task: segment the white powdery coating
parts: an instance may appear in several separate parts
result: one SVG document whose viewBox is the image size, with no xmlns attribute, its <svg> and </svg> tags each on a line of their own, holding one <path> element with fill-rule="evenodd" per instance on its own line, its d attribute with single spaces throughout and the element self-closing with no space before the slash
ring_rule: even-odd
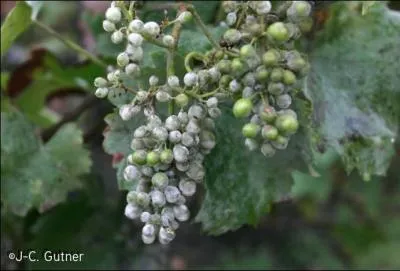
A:
<svg viewBox="0 0 400 271">
<path fill-rule="evenodd" d="M 190 180 L 182 179 L 179 183 L 179 188 L 184 196 L 191 196 L 195 194 L 196 190 L 196 184 L 195 182 Z"/>
<path fill-rule="evenodd" d="M 236 23 L 237 17 L 236 12 L 231 12 L 229 13 L 228 13 L 226 17 L 226 21 L 227 25 L 231 26 Z"/>
<path fill-rule="evenodd" d="M 163 91 L 159 91 L 156 93 L 156 97 L 157 101 L 162 102 L 168 102 L 171 98 L 171 97 L 168 92 Z"/>
<path fill-rule="evenodd" d="M 211 108 L 213 107 L 217 107 L 218 105 L 218 99 L 215 97 L 210 97 L 206 102 L 207 107 Z"/>
<path fill-rule="evenodd" d="M 173 208 L 174 214 L 177 220 L 183 222 L 188 220 L 190 216 L 190 212 L 187 206 L 183 204 L 182 205 L 174 206 Z"/>
<path fill-rule="evenodd" d="M 189 11 L 185 11 L 181 13 L 176 19 L 178 21 L 182 23 L 186 22 L 191 19 L 192 16 L 190 12 Z"/>
<path fill-rule="evenodd" d="M 188 116 L 187 112 L 181 111 L 178 114 L 178 118 L 181 124 L 181 125 L 185 125 L 187 124 L 189 120 L 189 116 Z"/>
<path fill-rule="evenodd" d="M 164 190 L 164 194 L 166 198 L 167 202 L 172 203 L 174 203 L 178 201 L 180 197 L 181 194 L 178 188 L 174 186 L 167 186 Z"/>
<path fill-rule="evenodd" d="M 156 230 L 154 225 L 150 224 L 145 224 L 143 228 L 142 229 L 142 235 L 144 236 L 151 237 L 156 235 Z"/>
<path fill-rule="evenodd" d="M 182 137 L 182 133 L 180 131 L 176 130 L 175 131 L 171 131 L 169 134 L 169 141 L 175 144 L 175 143 L 179 143 L 180 142 Z"/>
<path fill-rule="evenodd" d="M 106 19 L 114 23 L 118 23 L 121 19 L 121 12 L 119 8 L 117 7 L 111 7 L 107 9 L 105 15 Z"/>
<path fill-rule="evenodd" d="M 176 162 L 175 165 L 178 170 L 182 172 L 184 172 L 188 170 L 190 165 L 191 164 L 187 161 L 188 162 Z"/>
<path fill-rule="evenodd" d="M 175 44 L 175 40 L 173 36 L 169 35 L 165 35 L 162 40 L 165 45 L 171 47 Z"/>
<path fill-rule="evenodd" d="M 135 76 L 139 76 L 140 74 L 140 68 L 137 64 L 133 63 L 128 64 L 125 68 L 125 73 L 129 75 Z"/>
<path fill-rule="evenodd" d="M 157 190 L 155 190 L 151 192 L 151 198 L 153 206 L 162 207 L 166 204 L 166 200 L 164 194 L 161 192 Z"/>
<path fill-rule="evenodd" d="M 103 88 L 97 88 L 95 92 L 95 96 L 99 98 L 105 98 L 108 94 L 108 88 L 101 87 Z"/>
<path fill-rule="evenodd" d="M 98 88 L 102 88 L 107 87 L 108 83 L 107 80 L 102 77 L 99 77 L 95 78 L 94 82 L 94 86 Z"/>
<path fill-rule="evenodd" d="M 285 109 L 289 107 L 290 107 L 291 103 L 292 103 L 292 99 L 290 95 L 288 94 L 281 94 L 283 95 L 279 95 L 276 99 L 276 103 L 280 108 Z"/>
<path fill-rule="evenodd" d="M 134 47 L 134 51 L 133 49 L 132 52 L 129 53 L 129 58 L 134 62 L 138 62 L 142 61 L 143 57 L 143 51 L 142 47 Z"/>
<path fill-rule="evenodd" d="M 272 8 L 270 1 L 258 1 L 256 5 L 256 10 L 257 14 L 262 15 L 269 13 L 271 10 L 271 6 Z"/>
<path fill-rule="evenodd" d="M 144 244 L 151 244 L 155 241 L 156 235 L 148 237 L 149 236 L 144 236 L 142 233 L 142 240 Z"/>
<path fill-rule="evenodd" d="M 186 128 L 186 131 L 190 133 L 197 134 L 201 131 L 201 129 L 198 123 L 195 119 L 190 119 L 189 123 L 187 124 L 185 130 Z"/>
<path fill-rule="evenodd" d="M 128 165 L 124 170 L 124 171 L 123 175 L 125 180 L 129 182 L 130 181 L 132 181 L 140 177 L 141 176 L 140 172 L 136 167 L 132 165 Z"/>
<path fill-rule="evenodd" d="M 169 131 L 173 131 L 179 129 L 180 123 L 180 122 L 177 116 L 175 115 L 170 115 L 165 121 L 165 126 Z"/>
<path fill-rule="evenodd" d="M 116 28 L 115 24 L 111 22 L 108 20 L 104 20 L 102 24 L 103 28 L 106 32 L 112 32 L 116 30 Z"/>
<path fill-rule="evenodd" d="M 129 31 L 134 32 L 139 32 L 143 30 L 144 23 L 140 20 L 138 19 L 134 19 L 136 20 L 131 21 L 128 27 Z"/>
<path fill-rule="evenodd" d="M 140 218 L 141 222 L 146 223 L 150 220 L 151 216 L 152 215 L 148 212 L 142 212 L 140 216 Z"/>
<path fill-rule="evenodd" d="M 205 117 L 206 113 L 205 109 L 202 106 L 198 105 L 193 105 L 189 108 L 188 113 L 188 117 L 191 118 L 201 119 Z"/>
<path fill-rule="evenodd" d="M 196 85 L 198 81 L 198 77 L 196 73 L 192 72 L 188 72 L 190 73 L 186 73 L 184 77 L 184 84 L 189 87 Z"/>
<path fill-rule="evenodd" d="M 140 47 L 141 46 L 143 42 L 143 38 L 142 35 L 141 35 L 137 33 L 131 33 L 130 35 L 129 33 L 128 39 L 132 46 L 136 47 Z"/>
<path fill-rule="evenodd" d="M 178 77 L 173 75 L 174 76 L 169 76 L 167 80 L 169 86 L 172 87 L 179 87 L 179 79 Z"/>
<path fill-rule="evenodd" d="M 161 227 L 159 233 L 158 237 L 160 243 L 164 245 L 165 245 L 171 242 L 175 237 L 175 233 L 172 229 L 168 228 Z"/>
<path fill-rule="evenodd" d="M 161 141 L 166 141 L 168 138 L 169 134 L 166 128 L 162 127 L 155 127 L 152 131 L 153 136 L 157 139 Z"/>
<path fill-rule="evenodd" d="M 157 172 L 159 173 L 154 174 L 151 181 L 154 186 L 158 188 L 163 189 L 167 186 L 169 181 L 168 177 L 165 173 L 161 172 Z"/>
<path fill-rule="evenodd" d="M 146 91 L 141 90 L 137 92 L 135 99 L 140 103 L 144 102 L 148 97 L 149 93 Z"/>
<path fill-rule="evenodd" d="M 214 108 L 210 108 L 208 109 L 208 113 L 211 118 L 218 118 L 222 113 L 220 109 L 216 107 Z"/>
<path fill-rule="evenodd" d="M 189 168 L 186 173 L 188 177 L 196 181 L 202 181 L 205 175 L 205 171 L 201 163 L 196 162 L 192 162 L 189 167 Z"/>
<path fill-rule="evenodd" d="M 127 218 L 132 219 L 132 220 L 137 218 L 141 215 L 142 209 L 135 205 L 131 204 L 127 204 L 125 208 L 124 213 Z"/>
<path fill-rule="evenodd" d="M 133 108 L 133 106 L 129 104 L 124 104 L 126 105 L 122 105 L 119 110 L 119 114 L 122 119 L 122 120 L 126 121 L 133 117 L 134 113 Z"/>
<path fill-rule="evenodd" d="M 216 67 L 213 67 L 209 69 L 208 72 L 210 76 L 212 81 L 214 82 L 218 82 L 221 76 L 221 74 Z"/>
<path fill-rule="evenodd" d="M 233 80 L 229 83 L 229 88 L 233 93 L 237 92 L 241 90 L 241 84 L 235 79 Z"/>
<path fill-rule="evenodd" d="M 151 77 L 150 75 L 149 82 L 150 86 L 156 86 L 158 84 L 159 80 L 159 78 L 157 76 L 153 75 Z"/>
<path fill-rule="evenodd" d="M 261 151 L 264 156 L 268 157 L 272 157 L 275 153 L 276 152 L 272 145 L 268 143 L 264 143 L 261 147 Z"/>
<path fill-rule="evenodd" d="M 253 88 L 247 86 L 247 87 L 244 88 L 242 92 L 242 96 L 243 98 L 247 98 L 251 97 L 254 93 L 254 92 Z"/>
<path fill-rule="evenodd" d="M 143 27 L 143 31 L 151 36 L 155 37 L 160 34 L 160 29 L 159 25 L 155 22 L 146 22 Z"/>
<path fill-rule="evenodd" d="M 176 144 L 173 149 L 174 159 L 178 162 L 184 162 L 188 161 L 189 155 L 189 150 L 184 146 L 180 144 Z"/>
<path fill-rule="evenodd" d="M 114 32 L 113 33 L 111 36 L 111 40 L 114 44 L 118 44 L 122 42 L 124 38 L 124 34 L 120 31 L 119 30 Z"/>
<path fill-rule="evenodd" d="M 141 126 L 139 126 L 134 132 L 133 136 L 136 138 L 141 138 L 145 136 L 147 132 L 147 127 L 143 125 Z"/>
</svg>

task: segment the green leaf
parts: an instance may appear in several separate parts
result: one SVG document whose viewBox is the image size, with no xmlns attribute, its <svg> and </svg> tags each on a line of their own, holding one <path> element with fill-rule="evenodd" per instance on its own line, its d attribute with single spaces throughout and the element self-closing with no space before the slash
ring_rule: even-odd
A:
<svg viewBox="0 0 400 271">
<path fill-rule="evenodd" d="M 2 136 L 1 147 L 1 181 L 2 185 L 1 198 L 4 207 L 16 214 L 22 216 L 26 214 L 33 206 L 42 212 L 65 200 L 69 191 L 75 190 L 81 186 L 80 180 L 79 176 L 89 172 L 91 165 L 89 154 L 82 146 L 82 134 L 75 124 L 66 124 L 56 133 L 46 145 L 42 145 L 41 141 L 37 138 L 34 132 L 34 128 L 24 117 L 21 113 L 13 111 L 14 112 L 1 113 Z"/>
<path fill-rule="evenodd" d="M 22 1 L 17 1 L 15 6 L 10 12 L 7 16 L 1 28 L 1 56 L 7 52 L 14 40 L 30 26 L 31 22 L 31 15 L 32 11 L 31 7 Z"/>
<path fill-rule="evenodd" d="M 313 130 L 315 143 L 332 147 L 340 154 L 348 172 L 357 169 L 364 179 L 368 180 L 372 174 L 385 175 L 394 151 L 393 146 L 394 140 L 398 133 L 400 120 L 400 78 L 397 73 L 400 67 L 400 18 L 395 11 L 390 11 L 383 3 L 377 3 L 369 8 L 368 12 L 363 16 L 352 9 L 346 7 L 347 3 L 339 3 L 332 6 L 332 15 L 325 28 L 315 41 L 314 48 L 310 54 L 310 60 L 312 69 L 308 79 L 306 92 L 314 104 L 314 114 L 315 126 Z"/>
<path fill-rule="evenodd" d="M 144 122 L 144 115 L 138 115 L 128 121 L 123 121 L 117 112 L 114 113 L 108 114 L 105 118 L 105 122 L 107 123 L 109 128 L 104 134 L 103 149 L 108 153 L 113 155 L 118 154 L 123 155 L 123 159 L 113 166 L 117 169 L 117 176 L 118 186 L 120 190 L 130 190 L 135 183 L 126 182 L 123 176 L 123 171 L 127 164 L 126 158 L 132 151 L 130 146 L 133 132 L 140 125 Z"/>
<path fill-rule="evenodd" d="M 233 117 L 230 109 L 226 109 L 216 122 L 217 132 L 217 145 L 210 155 L 206 159 L 206 173 L 205 184 L 207 192 L 201 208 L 195 220 L 202 223 L 203 229 L 211 234 L 221 234 L 229 230 L 236 230 L 244 224 L 256 224 L 262 215 L 266 214 L 272 202 L 283 200 L 289 195 L 292 184 L 291 173 L 293 169 L 301 169 L 305 167 L 302 151 L 305 143 L 302 133 L 293 136 L 286 151 L 277 151 L 275 156 L 269 159 L 263 156 L 259 150 L 252 152 L 248 151 L 244 145 L 244 139 L 241 133 L 241 128 L 245 123 Z"/>
</svg>

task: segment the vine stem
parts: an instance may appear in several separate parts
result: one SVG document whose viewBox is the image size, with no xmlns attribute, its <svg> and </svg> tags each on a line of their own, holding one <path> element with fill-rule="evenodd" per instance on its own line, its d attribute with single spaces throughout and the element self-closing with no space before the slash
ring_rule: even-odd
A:
<svg viewBox="0 0 400 271">
<path fill-rule="evenodd" d="M 203 22 L 200 16 L 195 9 L 193 5 L 187 5 L 187 10 L 192 13 L 192 14 L 197 25 L 199 26 L 203 33 L 208 39 L 213 46 L 217 49 L 221 49 L 219 45 L 214 39 L 211 34 L 208 30 L 206 26 Z"/>
<path fill-rule="evenodd" d="M 65 37 L 64 37 L 55 31 L 55 30 L 48 26 L 34 19 L 33 23 L 50 34 L 58 39 L 62 42 L 68 47 L 82 55 L 89 59 L 94 63 L 104 68 L 107 68 L 107 64 L 105 63 L 100 59 L 71 40 Z"/>
<path fill-rule="evenodd" d="M 182 25 L 180 22 L 176 22 L 172 30 L 172 35 L 175 41 L 175 43 L 172 47 L 168 49 L 167 54 L 167 78 L 175 74 L 174 59 L 175 52 L 178 46 L 180 36 L 180 32 L 182 27 Z M 168 109 L 169 113 L 171 116 L 174 112 L 174 99 L 169 102 Z"/>
</svg>

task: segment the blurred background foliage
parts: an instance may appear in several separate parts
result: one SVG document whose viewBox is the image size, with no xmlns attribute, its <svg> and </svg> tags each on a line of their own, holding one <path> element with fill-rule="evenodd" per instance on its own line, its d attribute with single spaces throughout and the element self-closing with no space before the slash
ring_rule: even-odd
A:
<svg viewBox="0 0 400 271">
<path fill-rule="evenodd" d="M 356 171 L 348 175 L 339 155 L 332 149 L 326 149 L 324 154 L 318 154 L 309 170 L 314 174 L 297 171 L 291 172 L 294 184 L 291 190 L 292 198 L 282 199 L 270 206 L 270 212 L 262 217 L 254 226 L 244 226 L 217 236 L 210 236 L 196 223 L 183 223 L 175 241 L 168 247 L 158 245 L 144 246 L 140 239 L 140 225 L 132 222 L 124 217 L 125 191 L 119 191 L 114 167 L 121 158 L 117 155 L 111 156 L 103 151 L 103 134 L 106 128 L 105 115 L 113 111 L 111 103 L 90 98 L 92 80 L 103 73 L 103 69 L 88 61 L 84 61 L 73 51 L 41 29 L 33 26 L 19 37 L 2 59 L 1 68 L 1 111 L 14 112 L 1 120 L 2 160 L 1 267 L 5 269 L 84 269 L 223 269 L 276 269 L 288 268 L 314 270 L 319 269 L 400 269 L 400 143 L 396 142 L 396 150 L 386 176 L 376 177 L 365 183 Z M 105 1 L 45 1 L 38 19 L 88 50 L 100 56 L 108 63 L 113 63 L 118 50 L 100 26 L 109 3 Z M 52 250 L 86 253 L 81 263 L 12 262 L 7 259 L 7 252 L 21 249 Z M 54 160 L 61 156 L 65 158 L 64 164 L 51 166 L 67 169 L 67 176 L 55 170 L 50 173 L 57 182 L 44 186 L 34 180 L 25 189 L 38 189 L 37 194 L 2 186 L 4 177 L 18 181 L 24 176 L 34 174 L 39 179 L 49 172 L 40 169 L 41 161 Z M 218 1 L 194 2 L 205 23 L 214 24 L 220 12 Z M 165 1 L 145 3 L 143 14 L 145 20 L 161 20 L 168 5 Z M 317 31 L 324 28 L 325 16 L 329 17 L 329 5 L 320 4 Z M 15 1 L 1 1 L 1 21 L 15 5 Z M 10 207 L 3 203 L 3 195 L 10 195 L 10 190 L 15 194 Z M 56 124 L 63 120 L 75 120 L 75 124 L 66 124 L 59 130 Z M 6 166 L 18 169 L 18 176 L 8 176 Z M 388 4 L 392 9 L 399 9 L 399 2 L 393 1 Z M 63 187 L 58 194 L 51 194 L 54 186 Z M 17 157 L 3 157 L 6 152 L 18 153 Z M 151 65 L 157 65 L 156 58 L 145 60 Z M 201 195 L 193 207 L 196 212 L 200 205 Z M 189 52 L 191 43 L 189 38 L 184 44 Z M 170 8 L 168 16 L 174 17 L 174 11 Z M 69 147 L 72 141 L 76 143 L 73 149 Z M 40 193 L 50 193 L 43 199 Z"/>
</svg>

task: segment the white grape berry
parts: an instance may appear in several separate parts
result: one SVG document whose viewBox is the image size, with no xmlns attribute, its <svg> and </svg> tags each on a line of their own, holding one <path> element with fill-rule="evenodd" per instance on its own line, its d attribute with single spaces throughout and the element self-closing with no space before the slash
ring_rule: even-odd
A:
<svg viewBox="0 0 400 271">
<path fill-rule="evenodd" d="M 157 76 L 153 75 L 151 77 L 150 75 L 149 81 L 149 85 L 152 86 L 156 86 L 158 84 L 159 80 L 159 78 Z"/>
<path fill-rule="evenodd" d="M 190 73 L 186 73 L 184 77 L 184 84 L 189 87 L 196 85 L 198 81 L 198 77 L 196 73 L 192 72 L 188 72 Z"/>
<path fill-rule="evenodd" d="M 188 113 L 189 118 L 193 118 L 200 119 L 204 118 L 206 114 L 206 112 L 202 106 L 198 105 L 193 105 L 189 108 Z"/>
<path fill-rule="evenodd" d="M 117 7 L 111 7 L 106 10 L 105 16 L 107 19 L 108 20 L 114 23 L 118 23 L 121 19 L 121 12 L 119 8 Z"/>
<path fill-rule="evenodd" d="M 153 136 L 158 140 L 162 141 L 166 141 L 168 138 L 169 134 L 166 128 L 162 127 L 155 127 L 152 131 Z"/>
<path fill-rule="evenodd" d="M 108 20 L 104 20 L 102 24 L 103 28 L 106 32 L 112 32 L 116 30 L 116 28 L 115 24 L 111 22 Z"/>
<path fill-rule="evenodd" d="M 151 237 L 156 235 L 156 230 L 154 225 L 150 224 L 145 224 L 143 228 L 142 229 L 142 235 L 144 236 Z"/>
<path fill-rule="evenodd" d="M 140 216 L 140 218 L 141 222 L 146 223 L 150 220 L 151 214 L 148 212 L 142 212 Z"/>
<path fill-rule="evenodd" d="M 141 214 L 142 210 L 141 208 L 135 205 L 131 204 L 127 204 L 124 212 L 125 216 L 133 220 L 134 219 L 138 218 Z"/>
<path fill-rule="evenodd" d="M 111 36 L 111 40 L 114 44 L 118 44 L 122 42 L 124 38 L 124 34 L 121 31 L 117 30 L 119 31 L 114 31 L 112 35 Z"/>
<path fill-rule="evenodd" d="M 201 163 L 196 162 L 192 162 L 187 172 L 186 173 L 188 177 L 196 181 L 202 181 L 205 175 L 205 171 Z"/>
<path fill-rule="evenodd" d="M 195 143 L 195 141 L 193 137 L 190 133 L 184 132 L 182 135 L 181 141 L 184 146 L 190 147 L 194 145 Z"/>
<path fill-rule="evenodd" d="M 124 104 L 126 105 L 122 105 L 119 110 L 119 114 L 122 120 L 126 121 L 132 118 L 134 114 L 133 106 L 129 104 Z"/>
<path fill-rule="evenodd" d="M 279 95 L 276 99 L 276 102 L 277 106 L 283 109 L 289 108 L 292 102 L 292 99 L 290 95 L 288 94 L 281 94 L 283 95 Z"/>
<path fill-rule="evenodd" d="M 174 206 L 173 208 L 174 214 L 177 220 L 183 222 L 188 220 L 190 216 L 190 212 L 187 206 L 183 204 L 182 205 Z"/>
<path fill-rule="evenodd" d="M 129 55 L 130 60 L 134 62 L 138 62 L 142 61 L 143 57 L 143 51 L 142 47 L 135 47 Z"/>
<path fill-rule="evenodd" d="M 128 39 L 132 46 L 136 47 L 140 47 L 142 45 L 143 39 L 142 35 L 141 35 L 137 33 L 132 33 L 128 35 Z"/>
<path fill-rule="evenodd" d="M 178 114 L 178 120 L 180 121 L 181 125 L 186 125 L 188 123 L 189 119 L 188 114 L 186 112 L 182 111 L 181 110 Z"/>
<path fill-rule="evenodd" d="M 145 136 L 147 132 L 147 127 L 143 125 L 141 126 L 139 126 L 134 132 L 133 136 L 136 138 L 141 138 Z"/>
<path fill-rule="evenodd" d="M 107 87 L 108 83 L 107 80 L 102 77 L 96 77 L 94 81 L 94 86 L 98 88 L 102 88 Z"/>
<path fill-rule="evenodd" d="M 211 108 L 213 107 L 217 107 L 218 105 L 218 99 L 216 97 L 213 97 L 209 98 L 206 102 L 207 107 Z"/>
<path fill-rule="evenodd" d="M 140 68 L 137 64 L 133 63 L 128 64 L 125 68 L 125 73 L 128 75 L 134 76 L 135 77 L 140 76 Z"/>
<path fill-rule="evenodd" d="M 159 207 L 163 207 L 166 203 L 166 201 L 165 197 L 163 193 L 157 190 L 153 190 L 151 193 L 151 199 L 153 206 Z"/>
<path fill-rule="evenodd" d="M 167 202 L 172 203 L 173 203 L 177 202 L 180 197 L 181 194 L 178 188 L 174 186 L 167 186 L 164 190 L 164 194 L 166 198 Z"/>
<path fill-rule="evenodd" d="M 237 17 L 236 12 L 232 12 L 228 13 L 226 17 L 226 21 L 227 25 L 231 26 L 234 25 L 237 19 Z"/>
<path fill-rule="evenodd" d="M 130 32 L 141 32 L 143 29 L 144 24 L 141 20 L 137 19 L 134 20 L 129 23 L 129 24 L 128 28 Z"/>
<path fill-rule="evenodd" d="M 176 144 L 174 143 L 178 143 L 180 142 L 182 137 L 182 133 L 178 130 L 174 130 L 176 131 L 171 131 L 169 134 L 169 140 L 170 142 Z"/>
<path fill-rule="evenodd" d="M 175 40 L 173 36 L 169 35 L 164 35 L 162 40 L 164 45 L 169 46 L 167 47 L 171 47 L 174 46 L 175 42 Z"/>
<path fill-rule="evenodd" d="M 123 175 L 125 180 L 129 182 L 133 181 L 139 178 L 141 175 L 140 171 L 136 167 L 132 165 L 128 165 L 124 170 L 124 171 Z"/>
<path fill-rule="evenodd" d="M 272 6 L 270 1 L 257 1 L 256 8 L 256 10 L 257 14 L 262 15 L 264 15 L 270 12 Z"/>
<path fill-rule="evenodd" d="M 174 146 L 173 151 L 174 159 L 178 162 L 184 162 L 188 161 L 189 155 L 189 150 L 184 146 L 180 144 L 178 144 Z"/>
<path fill-rule="evenodd" d="M 165 121 L 165 126 L 169 131 L 173 131 L 179 129 L 180 123 L 178 117 L 175 115 L 170 115 Z"/>
<path fill-rule="evenodd" d="M 198 134 L 201 130 L 200 126 L 199 125 L 197 120 L 192 118 L 192 120 L 191 118 L 185 128 L 187 132 L 195 134 Z"/>
<path fill-rule="evenodd" d="M 171 75 L 173 76 L 169 76 L 167 81 L 169 86 L 174 88 L 175 87 L 179 87 L 179 78 L 177 76 Z"/>
<path fill-rule="evenodd" d="M 171 98 L 171 97 L 168 92 L 163 91 L 159 91 L 156 93 L 156 97 L 157 101 L 162 102 L 168 102 Z"/>
<path fill-rule="evenodd" d="M 103 88 L 97 88 L 95 92 L 95 96 L 99 98 L 105 98 L 108 94 L 109 91 L 108 88 L 107 88 L 101 87 Z"/>
<path fill-rule="evenodd" d="M 196 190 L 196 183 L 193 181 L 186 179 L 182 179 L 179 183 L 179 188 L 184 196 L 191 196 L 195 194 Z"/>
<path fill-rule="evenodd" d="M 143 29 L 144 32 L 153 37 L 155 37 L 160 34 L 160 26 L 155 22 L 148 22 L 144 24 Z"/>
</svg>

